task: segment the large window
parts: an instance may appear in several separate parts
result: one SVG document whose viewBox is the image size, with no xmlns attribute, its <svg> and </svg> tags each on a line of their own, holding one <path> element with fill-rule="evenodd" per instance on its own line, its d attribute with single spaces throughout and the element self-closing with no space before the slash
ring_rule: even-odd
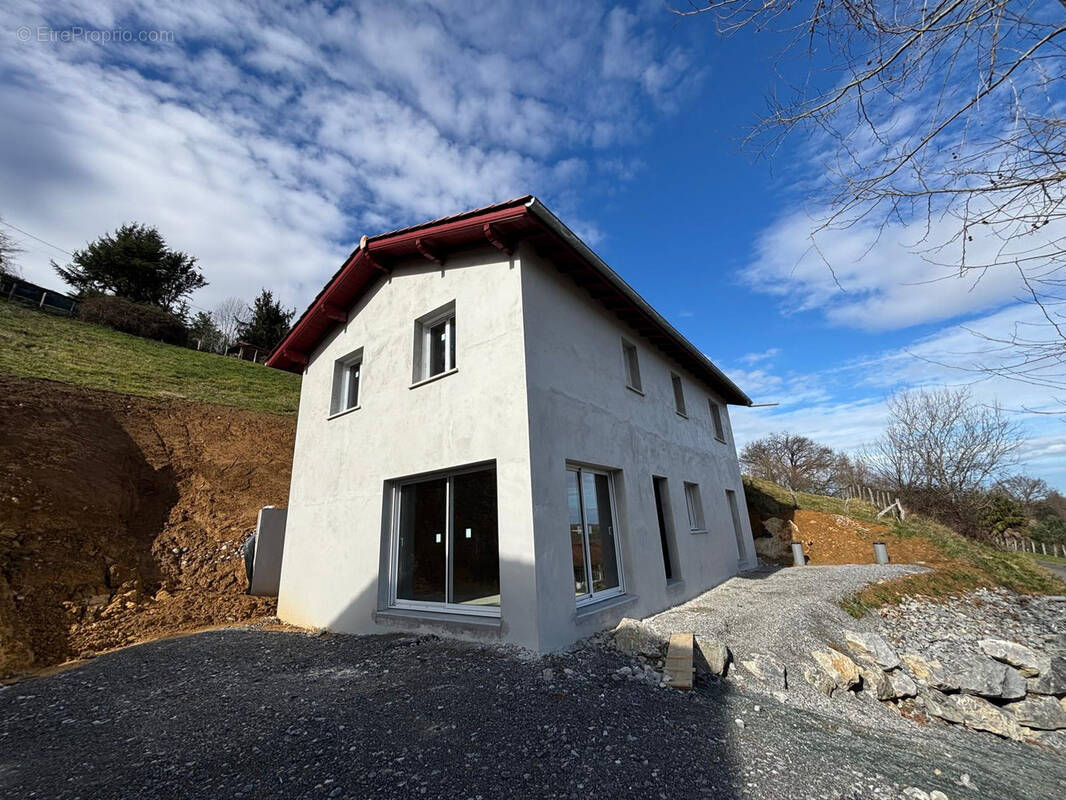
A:
<svg viewBox="0 0 1066 800">
<path fill-rule="evenodd" d="M 702 532 L 706 531 L 700 488 L 698 484 L 686 482 L 684 485 L 690 530 L 692 532 Z"/>
<path fill-rule="evenodd" d="M 417 320 L 415 325 L 414 382 L 423 381 L 456 369 L 456 319 L 454 302 Z"/>
<path fill-rule="evenodd" d="M 608 473 L 584 468 L 572 467 L 567 469 L 567 481 L 570 539 L 573 557 L 575 595 L 579 605 L 623 593 L 623 588 L 611 477 Z"/>
<path fill-rule="evenodd" d="M 362 348 L 335 362 L 333 386 L 330 411 L 331 415 L 354 409 L 359 407 L 360 380 L 363 361 L 363 353 Z"/>
<path fill-rule="evenodd" d="M 500 600 L 496 469 L 491 466 L 402 484 L 396 494 L 394 529 L 392 604 L 398 607 L 456 611 L 467 613 L 499 615 Z"/>
</svg>

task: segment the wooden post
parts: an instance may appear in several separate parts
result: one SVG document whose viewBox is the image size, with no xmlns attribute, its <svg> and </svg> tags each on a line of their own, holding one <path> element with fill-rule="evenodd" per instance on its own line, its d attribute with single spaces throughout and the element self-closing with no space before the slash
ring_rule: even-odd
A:
<svg viewBox="0 0 1066 800">
<path fill-rule="evenodd" d="M 39 303 L 39 308 L 43 309 L 46 297 L 48 293 L 49 292 L 46 291 L 42 292 L 42 294 L 41 299 Z"/>
<path fill-rule="evenodd" d="M 1046 544 L 1042 542 L 1041 547 L 1043 555 L 1047 556 Z"/>
</svg>

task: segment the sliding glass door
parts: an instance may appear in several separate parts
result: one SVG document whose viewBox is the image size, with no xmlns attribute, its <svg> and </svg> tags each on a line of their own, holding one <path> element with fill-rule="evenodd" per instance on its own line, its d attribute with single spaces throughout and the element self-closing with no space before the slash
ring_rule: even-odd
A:
<svg viewBox="0 0 1066 800">
<path fill-rule="evenodd" d="M 397 490 L 392 604 L 397 607 L 460 611 L 467 613 L 498 615 L 500 602 L 496 468 L 462 471 L 446 476 L 401 484 Z"/>
<path fill-rule="evenodd" d="M 573 559 L 575 595 L 579 605 L 623 593 L 623 587 L 611 479 L 609 473 L 583 468 L 573 467 L 567 469 L 567 483 L 570 537 Z"/>
</svg>

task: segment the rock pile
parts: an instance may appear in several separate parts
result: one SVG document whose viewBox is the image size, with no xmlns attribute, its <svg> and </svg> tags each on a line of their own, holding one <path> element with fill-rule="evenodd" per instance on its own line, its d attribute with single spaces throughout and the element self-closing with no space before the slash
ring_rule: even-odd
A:
<svg viewBox="0 0 1066 800">
<path fill-rule="evenodd" d="M 979 641 L 981 655 L 948 665 L 916 653 L 905 653 L 901 659 L 881 635 L 846 630 L 842 636 L 850 655 L 836 648 L 811 652 L 814 665 L 803 670 L 807 682 L 829 697 L 841 692 L 864 693 L 905 713 L 921 709 L 931 717 L 1016 740 L 1038 739 L 1047 731 L 1066 730 L 1066 658 L 1044 655 L 1016 642 L 990 638 Z"/>
</svg>

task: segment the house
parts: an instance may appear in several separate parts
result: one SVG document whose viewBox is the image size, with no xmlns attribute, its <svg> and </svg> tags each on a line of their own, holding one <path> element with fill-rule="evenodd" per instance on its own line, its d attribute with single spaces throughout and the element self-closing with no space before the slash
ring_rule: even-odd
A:
<svg viewBox="0 0 1066 800">
<path fill-rule="evenodd" d="M 629 616 L 641 617 L 685 601 L 756 562 L 727 406 L 752 401 L 534 197 L 529 196 L 362 240 L 271 356 L 267 364 L 303 374 L 277 613 L 294 624 L 354 633 L 417 631 L 512 643 L 540 651 L 554 650 Z"/>
</svg>

